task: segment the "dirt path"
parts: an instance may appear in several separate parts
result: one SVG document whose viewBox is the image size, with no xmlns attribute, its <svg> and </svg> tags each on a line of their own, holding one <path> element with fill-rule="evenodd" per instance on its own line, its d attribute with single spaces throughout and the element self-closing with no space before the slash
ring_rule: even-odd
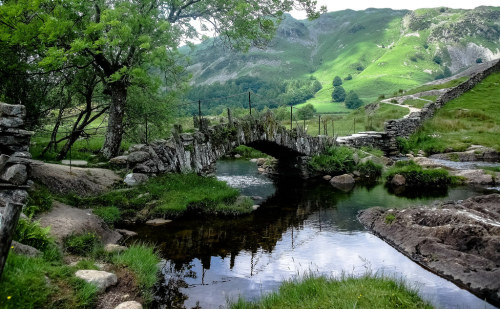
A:
<svg viewBox="0 0 500 309">
<path fill-rule="evenodd" d="M 359 213 L 358 218 L 367 228 L 413 260 L 462 287 L 487 300 L 496 306 L 500 306 L 500 193 L 470 198 L 464 201 L 449 202 L 432 206 L 401 209 L 370 208 Z"/>
</svg>

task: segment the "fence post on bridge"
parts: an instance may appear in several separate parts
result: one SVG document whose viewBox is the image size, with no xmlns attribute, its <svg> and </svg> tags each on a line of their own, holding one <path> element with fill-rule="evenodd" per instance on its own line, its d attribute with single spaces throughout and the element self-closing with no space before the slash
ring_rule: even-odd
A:
<svg viewBox="0 0 500 309">
<path fill-rule="evenodd" d="M 321 114 L 319 114 L 318 117 L 318 135 L 321 135 L 321 129 L 320 131 L 321 127 Z"/>
<path fill-rule="evenodd" d="M 249 90 L 248 94 L 248 98 L 249 106 L 250 115 L 252 115 L 251 99 L 251 93 Z"/>
</svg>

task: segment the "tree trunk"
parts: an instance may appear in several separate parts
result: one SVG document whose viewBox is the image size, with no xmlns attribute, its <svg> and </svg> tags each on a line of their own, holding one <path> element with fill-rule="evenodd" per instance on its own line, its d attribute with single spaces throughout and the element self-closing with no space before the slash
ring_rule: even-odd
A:
<svg viewBox="0 0 500 309">
<path fill-rule="evenodd" d="M 127 93 L 127 87 L 125 83 L 121 81 L 110 84 L 111 92 L 111 101 L 108 120 L 108 125 L 105 137 L 105 141 L 101 151 L 105 158 L 109 159 L 118 155 L 120 149 L 123 133 L 123 119 L 125 108 Z"/>
</svg>

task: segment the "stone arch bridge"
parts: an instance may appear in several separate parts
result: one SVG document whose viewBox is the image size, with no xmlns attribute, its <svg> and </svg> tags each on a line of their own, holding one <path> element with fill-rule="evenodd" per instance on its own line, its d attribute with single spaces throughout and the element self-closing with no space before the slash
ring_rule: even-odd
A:
<svg viewBox="0 0 500 309">
<path fill-rule="evenodd" d="M 113 164 L 127 164 L 130 169 L 137 173 L 195 172 L 201 174 L 210 174 L 213 170 L 215 162 L 220 158 L 232 152 L 234 148 L 240 145 L 248 145 L 278 159 L 279 165 L 285 165 L 287 170 L 294 169 L 307 178 L 307 163 L 310 157 L 323 151 L 328 147 L 339 144 L 334 137 L 307 135 L 302 128 L 287 129 L 279 124 L 272 114 L 269 112 L 256 117 L 249 116 L 243 119 L 233 120 L 212 126 L 203 125 L 193 133 L 183 133 L 181 127 L 176 125 L 172 132 L 172 137 L 167 140 L 157 140 L 147 145 L 142 144 L 131 146 L 127 155 L 114 158 L 109 161 Z M 360 146 L 367 145 L 384 147 L 386 140 L 391 140 L 384 133 L 376 132 L 364 132 L 366 133 L 353 135 L 350 139 L 342 139 L 341 144 L 353 146 Z"/>
</svg>

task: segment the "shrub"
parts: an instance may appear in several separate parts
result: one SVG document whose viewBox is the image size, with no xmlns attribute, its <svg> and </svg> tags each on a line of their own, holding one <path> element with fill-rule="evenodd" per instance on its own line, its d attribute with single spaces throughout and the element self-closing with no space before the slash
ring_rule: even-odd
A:
<svg viewBox="0 0 500 309">
<path fill-rule="evenodd" d="M 99 244 L 99 240 L 97 236 L 93 233 L 86 233 L 84 234 L 76 235 L 72 235 L 68 237 L 64 240 L 64 249 L 70 253 L 84 256 L 89 254 L 94 251 L 94 248 Z"/>
<path fill-rule="evenodd" d="M 349 74 L 343 79 L 347 81 L 348 80 L 352 80 L 352 76 L 353 75 Z"/>
<path fill-rule="evenodd" d="M 324 153 L 319 155 L 313 156 L 309 164 L 312 169 L 316 171 L 337 175 L 351 172 L 354 170 L 355 164 L 353 158 L 354 151 L 348 147 L 331 147 Z"/>
<path fill-rule="evenodd" d="M 233 153 L 241 155 L 242 158 L 250 159 L 253 158 L 257 158 L 265 157 L 269 156 L 251 147 L 246 146 L 244 145 L 240 145 L 233 150 Z"/>
<path fill-rule="evenodd" d="M 29 193 L 27 204 L 23 212 L 29 217 L 32 217 L 37 214 L 43 212 L 49 211 L 52 207 L 52 196 L 46 187 L 41 186 L 37 190 L 33 190 L 33 191 Z"/>
<path fill-rule="evenodd" d="M 336 87 L 335 87 L 332 93 L 332 100 L 335 102 L 342 102 L 345 100 L 346 94 L 346 93 L 343 87 L 342 86 L 338 86 Z"/>
<path fill-rule="evenodd" d="M 345 98 L 345 104 L 347 108 L 352 109 L 356 109 L 363 105 L 363 102 L 354 91 L 351 90 L 347 95 Z"/>
<path fill-rule="evenodd" d="M 391 214 L 387 214 L 385 217 L 385 222 L 386 224 L 390 224 L 393 223 L 393 222 L 395 219 L 396 218 L 394 214 L 390 213 Z"/>
<path fill-rule="evenodd" d="M 482 63 L 483 62 L 482 58 L 477 58 L 476 61 L 476 63 Z"/>
<path fill-rule="evenodd" d="M 438 55 L 437 55 L 433 57 L 433 61 L 437 64 L 440 65 L 442 62 L 442 58 Z"/>
<path fill-rule="evenodd" d="M 342 80 L 339 76 L 335 76 L 333 80 L 333 85 L 334 87 L 342 85 Z"/>
<path fill-rule="evenodd" d="M 447 170 L 441 169 L 424 169 L 413 161 L 409 161 L 398 161 L 392 168 L 388 170 L 385 176 L 386 181 L 390 182 L 395 175 L 399 174 L 406 178 L 406 186 L 423 187 L 443 187 L 451 184 L 455 184 L 459 182 L 459 177 L 450 176 Z"/>
<path fill-rule="evenodd" d="M 107 206 L 109 207 L 104 207 L 94 208 L 93 213 L 102 218 L 105 223 L 111 226 L 115 225 L 113 224 L 119 221 L 121 215 L 120 211 L 117 207 L 113 206 Z"/>
<path fill-rule="evenodd" d="M 382 174 L 383 165 L 377 164 L 372 161 L 366 161 L 368 162 L 357 164 L 356 168 L 360 173 L 362 177 L 373 179 L 379 178 Z"/>
<path fill-rule="evenodd" d="M 50 231 L 50 227 L 43 228 L 38 221 L 33 221 L 24 219 L 20 219 L 18 222 L 15 233 L 13 239 L 23 244 L 31 246 L 42 251 L 47 250 L 54 242 L 53 238 L 49 235 Z"/>
</svg>

